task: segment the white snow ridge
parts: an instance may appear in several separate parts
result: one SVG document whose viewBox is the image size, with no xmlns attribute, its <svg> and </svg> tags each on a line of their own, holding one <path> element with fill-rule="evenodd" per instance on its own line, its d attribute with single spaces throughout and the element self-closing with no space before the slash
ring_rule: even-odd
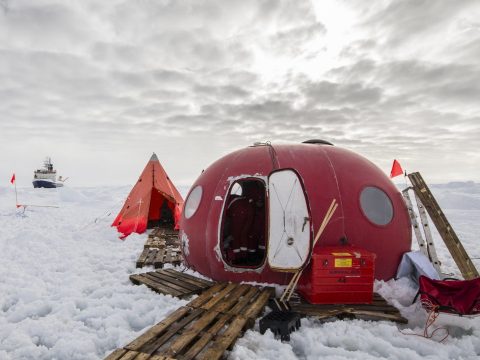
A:
<svg viewBox="0 0 480 360">
<path fill-rule="evenodd" d="M 16 209 L 13 189 L 3 186 L 0 190 L 0 359 L 102 359 L 115 349 L 123 346 L 187 301 L 155 293 L 144 286 L 133 286 L 128 276 L 136 271 L 135 261 L 143 247 L 145 236 L 133 234 L 124 241 L 119 241 L 115 228 L 109 227 L 130 188 L 124 187 L 41 189 L 19 188 L 19 203 L 59 206 L 58 208 L 28 207 L 24 213 L 22 209 Z M 418 304 L 410 304 L 416 291 L 407 279 L 376 283 L 376 290 L 400 310 L 409 321 L 409 325 L 401 326 L 391 322 L 373 322 L 358 320 L 347 320 L 322 323 L 312 319 L 303 319 L 301 328 L 292 334 L 290 342 L 280 342 L 269 330 L 262 336 L 258 331 L 258 320 L 254 329 L 247 331 L 228 355 L 229 359 L 445 359 L 478 359 L 480 355 L 480 318 L 464 321 L 460 324 L 447 325 L 450 335 L 443 343 L 410 334 L 422 334 L 426 315 Z M 470 182 L 431 187 L 471 257 L 479 258 L 478 234 L 480 230 L 480 185 Z M 457 268 L 437 236 L 437 250 L 445 272 L 459 273 Z M 480 261 L 474 260 L 476 266 L 480 268 Z"/>
</svg>

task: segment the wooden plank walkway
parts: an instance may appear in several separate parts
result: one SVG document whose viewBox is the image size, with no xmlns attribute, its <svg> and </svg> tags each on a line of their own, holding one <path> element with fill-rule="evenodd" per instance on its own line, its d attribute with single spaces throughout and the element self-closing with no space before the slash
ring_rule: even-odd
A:
<svg viewBox="0 0 480 360">
<path fill-rule="evenodd" d="M 269 299 L 274 293 L 271 288 L 260 288 L 245 284 L 223 283 L 217 283 L 186 305 L 178 309 L 122 349 L 118 349 L 109 355 L 106 360 L 134 360 L 198 359 L 215 360 L 221 358 L 226 350 L 232 347 L 237 339 L 249 328 L 253 326 L 257 317 L 262 313 Z"/>
<path fill-rule="evenodd" d="M 176 230 L 165 228 L 155 228 L 149 235 L 145 244 L 142 252 L 137 260 L 136 265 L 137 268 L 141 268 L 145 266 L 153 266 L 156 268 L 163 268 L 164 264 L 169 263 L 177 266 L 183 262 L 183 257 L 181 252 L 180 241 L 178 237 L 178 231 Z"/>
<path fill-rule="evenodd" d="M 408 323 L 408 320 L 401 315 L 398 309 L 391 305 L 378 293 L 374 293 L 374 296 L 372 304 L 311 304 L 305 301 L 299 296 L 294 297 L 289 303 L 291 310 L 305 316 L 313 316 L 320 320 L 334 317 L 341 318 L 355 318 L 367 320 L 377 320 L 375 321 L 386 320 L 401 323 Z"/>
<path fill-rule="evenodd" d="M 155 291 L 162 294 L 168 294 L 176 297 L 183 298 L 196 294 L 198 294 L 204 290 L 215 284 L 210 281 L 198 278 L 194 276 L 171 269 L 167 269 L 165 270 L 160 270 L 139 274 L 131 275 L 130 279 L 134 284 L 139 285 L 143 284 Z"/>
</svg>

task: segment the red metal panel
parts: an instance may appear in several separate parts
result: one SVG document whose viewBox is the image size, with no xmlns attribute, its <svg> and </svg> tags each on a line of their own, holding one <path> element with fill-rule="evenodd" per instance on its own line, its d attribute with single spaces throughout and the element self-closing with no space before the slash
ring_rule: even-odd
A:
<svg viewBox="0 0 480 360">
<path fill-rule="evenodd" d="M 375 268 L 375 254 L 356 247 L 326 247 L 317 249 L 317 251 L 312 257 L 309 271 L 303 276 L 299 289 L 300 294 L 308 301 L 315 304 L 364 303 L 371 303 L 373 298 L 373 288 Z"/>
</svg>

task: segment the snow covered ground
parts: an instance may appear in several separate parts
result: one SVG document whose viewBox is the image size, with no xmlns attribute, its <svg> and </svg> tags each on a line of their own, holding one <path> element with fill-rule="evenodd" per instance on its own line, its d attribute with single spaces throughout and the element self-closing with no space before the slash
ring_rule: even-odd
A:
<svg viewBox="0 0 480 360">
<path fill-rule="evenodd" d="M 44 189 L 19 188 L 19 203 L 55 205 L 59 208 L 28 207 L 25 213 L 14 207 L 15 201 L 13 187 L 0 187 L 0 359 L 101 359 L 113 350 L 124 345 L 166 316 L 170 312 L 186 302 L 169 296 L 159 295 L 142 286 L 133 286 L 127 276 L 136 272 L 135 261 L 145 243 L 145 236 L 132 235 L 125 241 L 119 241 L 115 230 L 109 226 L 131 187 L 115 187 Z M 458 326 L 449 326 L 450 336 L 444 343 L 401 333 L 422 334 L 426 316 L 418 304 L 410 305 L 416 291 L 406 279 L 398 281 L 376 282 L 376 290 L 398 307 L 410 323 L 405 327 L 388 322 L 373 322 L 354 320 L 321 323 L 315 320 L 303 319 L 301 328 L 293 334 L 290 343 L 277 341 L 269 331 L 264 335 L 250 329 L 237 343 L 228 359 L 431 359 L 477 359 L 480 355 L 480 318 L 474 319 Z M 480 257 L 480 249 L 477 235 L 480 231 L 480 183 L 454 183 L 431 187 L 471 257 Z M 438 236 L 437 250 L 447 272 L 459 273 Z M 480 260 L 474 261 L 480 269 Z"/>
</svg>

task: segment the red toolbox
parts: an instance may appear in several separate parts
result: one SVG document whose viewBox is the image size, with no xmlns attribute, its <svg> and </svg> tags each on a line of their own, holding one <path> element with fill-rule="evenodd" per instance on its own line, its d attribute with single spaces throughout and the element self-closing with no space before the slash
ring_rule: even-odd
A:
<svg viewBox="0 0 480 360">
<path fill-rule="evenodd" d="M 309 266 L 305 270 L 300 280 L 298 291 L 307 301 L 313 304 L 349 304 L 372 303 L 375 266 L 375 254 L 362 249 L 350 246 L 345 246 L 341 247 L 329 247 L 317 248 L 312 256 Z"/>
</svg>

